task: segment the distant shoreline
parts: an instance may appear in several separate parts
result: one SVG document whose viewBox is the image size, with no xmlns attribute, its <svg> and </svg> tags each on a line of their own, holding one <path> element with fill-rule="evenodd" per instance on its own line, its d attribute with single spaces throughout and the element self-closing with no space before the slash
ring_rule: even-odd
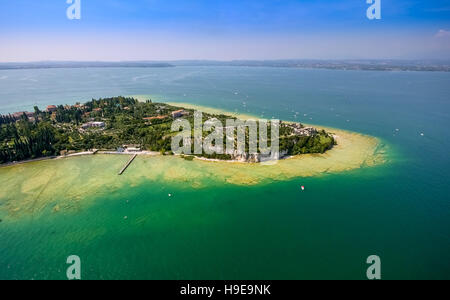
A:
<svg viewBox="0 0 450 300">
<path fill-rule="evenodd" d="M 56 62 L 22 62 L 0 63 L 0 70 L 48 69 L 67 68 L 79 69 L 82 68 L 159 68 L 182 67 L 266 67 L 281 68 L 304 69 L 320 69 L 350 71 L 402 71 L 425 72 L 450 72 L 450 61 L 440 60 L 307 60 L 291 59 L 289 60 L 246 60 L 224 61 L 194 60 L 196 61 L 183 60 L 173 61 L 135 61 L 113 62 L 86 61 L 74 62 L 68 61 Z"/>
<path fill-rule="evenodd" d="M 13 70 L 36 69 L 71 69 L 94 68 L 169 68 L 175 66 L 168 63 L 157 63 L 123 62 L 32 62 L 28 63 L 0 63 L 0 70 Z"/>
</svg>

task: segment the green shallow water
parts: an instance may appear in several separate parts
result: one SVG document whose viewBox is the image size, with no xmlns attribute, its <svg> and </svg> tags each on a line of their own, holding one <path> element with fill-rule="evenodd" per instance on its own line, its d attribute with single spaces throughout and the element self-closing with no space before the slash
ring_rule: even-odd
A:
<svg viewBox="0 0 450 300">
<path fill-rule="evenodd" d="M 79 255 L 82 260 L 84 279 L 142 278 L 147 279 L 214 279 L 351 278 L 363 278 L 367 253 L 377 253 L 384 259 L 383 275 L 388 278 L 446 277 L 437 248 L 443 237 L 432 230 L 432 226 L 425 210 L 406 207 L 398 201 L 407 190 L 379 188 L 384 185 L 386 176 L 392 176 L 392 167 L 379 166 L 340 174 L 253 186 L 219 185 L 212 179 L 209 186 L 194 190 L 189 183 L 172 184 L 163 180 L 149 181 L 145 179 L 119 188 L 108 186 L 74 204 L 64 206 L 56 213 L 53 208 L 66 195 L 73 202 L 75 191 L 63 191 L 48 205 L 19 212 L 5 218 L 2 224 L 2 243 L 0 247 L 0 264 L 7 267 L 0 274 L 4 278 L 51 279 L 65 279 L 65 258 L 71 254 Z M 299 192 L 299 183 L 307 185 L 307 193 Z M 424 256 L 427 261 L 412 265 L 410 261 L 420 261 Z M 406 216 L 404 211 L 415 212 Z M 417 221 L 411 225 L 411 217 Z M 82 185 L 73 189 L 84 189 Z"/>
<path fill-rule="evenodd" d="M 122 177 L 115 175 L 128 158 L 115 156 L 82 157 L 65 160 L 40 162 L 0 169 L 0 279 L 65 279 L 66 258 L 74 253 L 82 258 L 82 279 L 365 279 L 367 256 L 375 254 L 382 258 L 383 279 L 450 279 L 450 210 L 448 197 L 450 168 L 448 150 L 450 141 L 448 132 L 450 81 L 448 73 L 341 72 L 321 70 L 253 69 L 243 68 L 175 68 L 168 70 L 31 70 L 7 72 L 9 83 L 0 83 L 0 95 L 26 105 L 20 98 L 21 76 L 34 76 L 40 83 L 35 87 L 26 87 L 26 93 L 35 89 L 35 96 L 27 95 L 27 101 L 43 102 L 45 92 L 50 102 L 65 98 L 69 102 L 75 96 L 59 89 L 65 84 L 61 71 L 80 84 L 78 99 L 106 91 L 113 79 L 115 94 L 157 94 L 167 100 L 185 102 L 254 114 L 270 113 L 283 119 L 294 120 L 292 109 L 313 118 L 310 122 L 359 132 L 379 137 L 388 147 L 388 160 L 385 164 L 332 174 L 310 177 L 287 178 L 280 181 L 267 180 L 255 185 L 236 185 L 227 183 L 226 179 L 206 172 L 200 177 L 201 168 L 191 167 L 184 162 L 138 159 Z M 89 77 L 112 76 L 116 78 L 91 84 L 83 80 Z M 147 71 L 156 74 L 137 84 L 131 76 L 145 75 Z M 185 175 L 185 180 L 171 180 L 178 169 Z M 167 173 L 154 169 L 159 165 L 169 166 L 171 171 Z M 300 192 L 299 185 L 306 185 L 306 192 Z M 4 109 L 15 103 L 9 102 Z"/>
</svg>

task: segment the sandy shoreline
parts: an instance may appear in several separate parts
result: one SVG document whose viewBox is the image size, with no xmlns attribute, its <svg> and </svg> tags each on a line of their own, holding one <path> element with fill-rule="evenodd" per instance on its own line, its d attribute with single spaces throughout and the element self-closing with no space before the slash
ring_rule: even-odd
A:
<svg viewBox="0 0 450 300">
<path fill-rule="evenodd" d="M 57 160 L 85 156 L 90 156 L 99 154 L 110 155 L 128 155 L 128 156 L 136 154 L 142 156 L 155 156 L 162 155 L 158 152 L 149 151 L 131 152 L 104 151 L 93 152 L 91 151 L 86 151 L 82 152 L 79 152 L 66 155 L 45 157 L 15 162 L 12 162 L 4 164 L 0 164 L 0 168 L 10 167 L 13 166 L 26 164 L 35 162 L 39 162 L 53 160 Z"/>
</svg>

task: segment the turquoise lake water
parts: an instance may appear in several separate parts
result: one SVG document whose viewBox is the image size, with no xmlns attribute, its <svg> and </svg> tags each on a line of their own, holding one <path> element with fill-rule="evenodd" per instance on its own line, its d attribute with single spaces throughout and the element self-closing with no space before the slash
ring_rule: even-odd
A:
<svg viewBox="0 0 450 300">
<path fill-rule="evenodd" d="M 94 98 L 122 95 L 148 95 L 154 101 L 186 102 L 261 116 L 316 124 L 350 130 L 378 137 L 389 149 L 388 161 L 384 165 L 336 174 L 249 186 L 214 184 L 198 189 L 160 179 L 151 182 L 143 180 L 110 193 L 110 186 L 104 186 L 76 209 L 58 214 L 46 207 L 35 213 L 10 216 L 4 207 L 4 199 L 0 199 L 0 279 L 65 279 L 66 257 L 75 254 L 81 256 L 83 279 L 349 279 L 364 279 L 367 267 L 366 257 L 377 254 L 382 260 L 383 279 L 450 279 L 450 157 L 450 73 L 348 71 L 231 67 L 176 67 L 160 69 L 127 68 L 14 70 L 0 71 L 0 113 L 31 110 L 34 105 L 69 104 Z M 299 193 L 299 183 L 307 187 L 307 193 Z M 124 223 L 123 215 L 129 216 L 130 223 Z M 168 200 L 168 191 L 176 196 Z M 0 181 L 5 175 L 0 168 Z M 2 184 L 1 189 L 14 188 Z"/>
</svg>

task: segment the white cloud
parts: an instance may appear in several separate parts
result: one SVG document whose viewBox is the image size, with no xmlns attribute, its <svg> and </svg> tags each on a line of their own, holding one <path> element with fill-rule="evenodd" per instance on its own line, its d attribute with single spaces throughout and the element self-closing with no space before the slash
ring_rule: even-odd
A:
<svg viewBox="0 0 450 300">
<path fill-rule="evenodd" d="M 440 29 L 435 36 L 435 37 L 440 38 L 446 38 L 450 37 L 450 31 L 442 29 Z"/>
</svg>

